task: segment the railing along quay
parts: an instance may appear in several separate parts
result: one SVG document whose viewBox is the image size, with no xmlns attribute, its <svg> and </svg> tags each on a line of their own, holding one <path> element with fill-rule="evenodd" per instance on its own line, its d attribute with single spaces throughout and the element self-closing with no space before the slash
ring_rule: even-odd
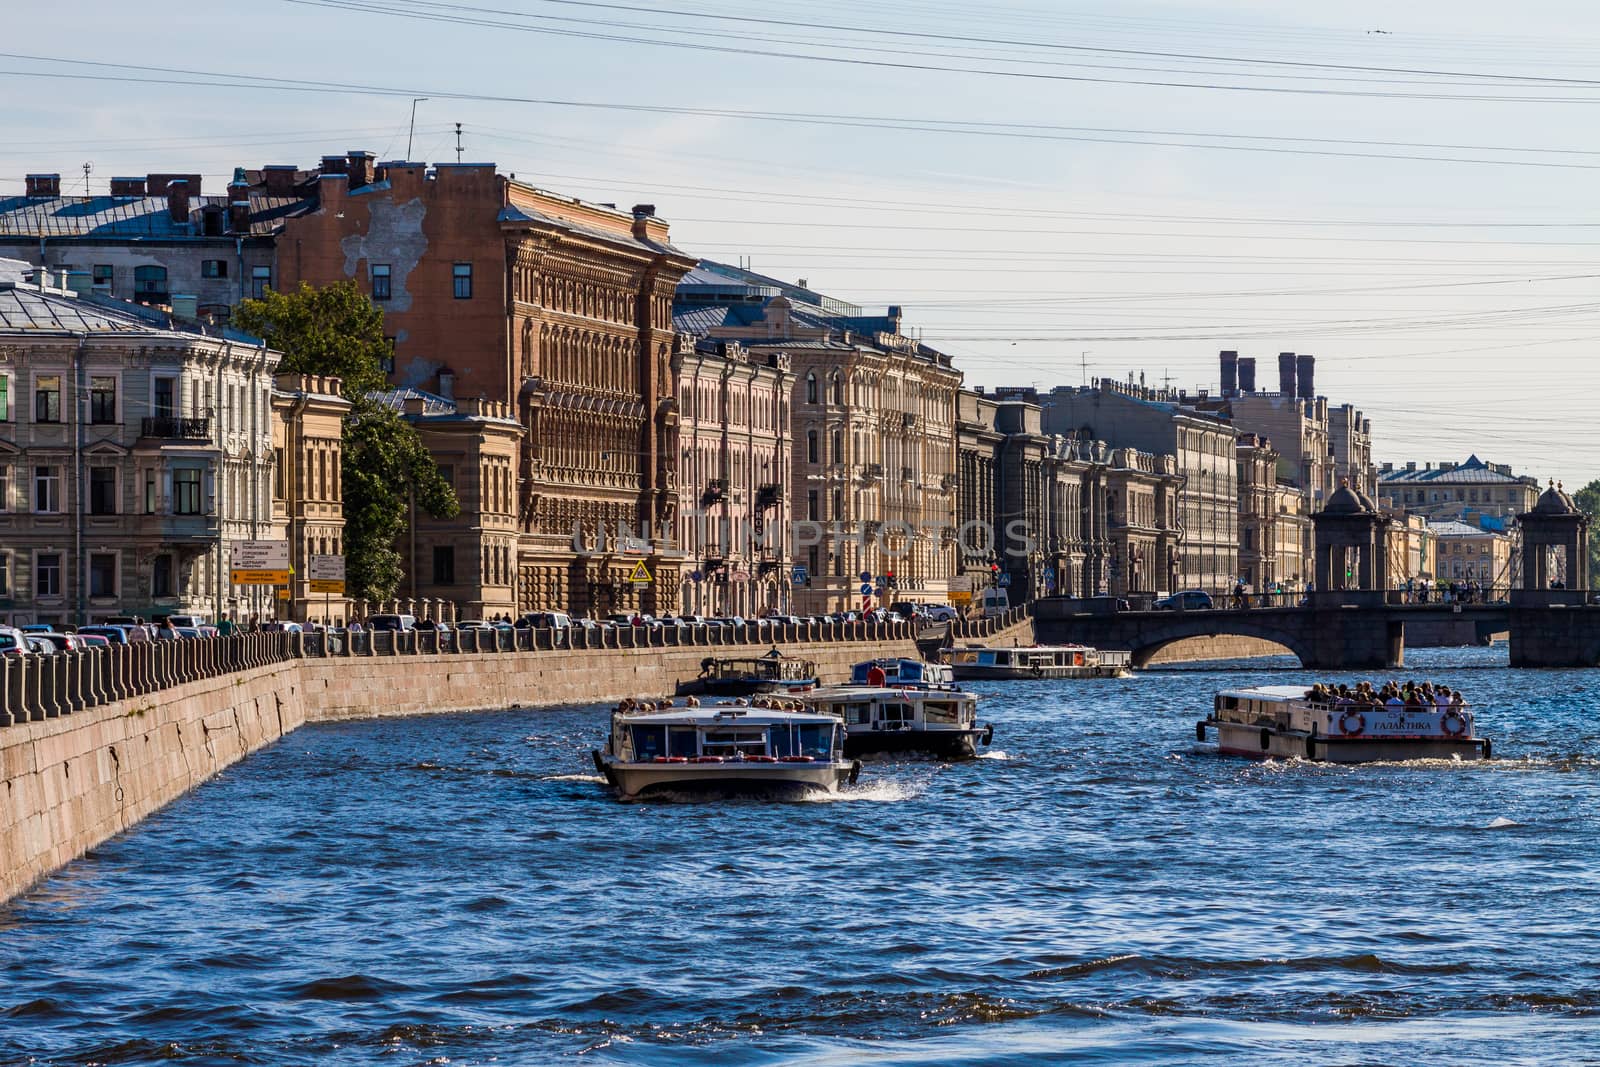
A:
<svg viewBox="0 0 1600 1067">
<path fill-rule="evenodd" d="M 43 654 L 0 654 L 0 727 L 56 718 L 110 703 L 154 695 L 186 684 L 309 657 L 324 658 L 451 654 L 530 653 L 601 649 L 774 647 L 810 643 L 861 643 L 916 639 L 918 626 L 906 621 L 885 622 L 836 622 L 739 626 L 480 629 L 456 630 L 278 632 L 148 641 Z M 988 637 L 1027 618 L 1026 608 L 1013 608 L 1004 615 L 949 624 L 955 639 Z"/>
</svg>

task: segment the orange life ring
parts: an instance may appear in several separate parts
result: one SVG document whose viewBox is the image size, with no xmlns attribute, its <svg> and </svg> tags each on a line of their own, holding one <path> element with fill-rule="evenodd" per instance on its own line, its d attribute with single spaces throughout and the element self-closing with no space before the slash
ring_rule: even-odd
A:
<svg viewBox="0 0 1600 1067">
<path fill-rule="evenodd" d="M 781 758 L 781 762 L 789 762 L 793 763 L 804 762 L 815 762 L 815 757 L 804 755 L 794 755 L 792 756 L 786 756 Z"/>
<path fill-rule="evenodd" d="M 1365 720 L 1364 713 L 1353 709 L 1344 711 L 1340 716 L 1337 725 L 1339 732 L 1345 736 L 1360 736 L 1365 730 Z M 1354 725 L 1350 724 L 1353 719 Z"/>
<path fill-rule="evenodd" d="M 700 763 L 724 763 L 724 757 L 712 755 L 701 755 L 693 758 L 691 762 Z"/>
<path fill-rule="evenodd" d="M 778 761 L 777 757 L 766 755 L 751 755 L 746 757 L 746 761 L 755 762 L 769 763 Z"/>
<path fill-rule="evenodd" d="M 1458 738 L 1465 736 L 1469 728 L 1469 723 L 1465 714 L 1453 708 L 1449 708 L 1440 716 L 1440 730 L 1448 736 Z M 1450 725 L 1453 719 L 1455 725 Z"/>
</svg>

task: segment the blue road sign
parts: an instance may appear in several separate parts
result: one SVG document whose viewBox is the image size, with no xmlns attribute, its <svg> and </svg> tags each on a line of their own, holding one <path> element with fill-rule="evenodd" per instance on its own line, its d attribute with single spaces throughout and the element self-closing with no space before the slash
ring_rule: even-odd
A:
<svg viewBox="0 0 1600 1067">
<path fill-rule="evenodd" d="M 873 593 L 873 587 L 869 584 L 863 583 L 860 588 L 860 594 L 863 596 L 871 596 Z"/>
<path fill-rule="evenodd" d="M 806 566 L 802 565 L 796 565 L 792 567 L 791 576 L 791 580 L 792 584 L 800 585 L 806 583 L 808 579 L 808 571 Z"/>
<path fill-rule="evenodd" d="M 864 583 L 870 582 L 872 580 L 872 576 L 870 572 L 864 571 L 859 574 L 859 580 Z"/>
<path fill-rule="evenodd" d="M 997 585 L 1001 587 L 1007 587 L 1011 585 L 1011 576 L 1009 572 L 1003 572 L 999 574 L 997 581 Z"/>
<path fill-rule="evenodd" d="M 691 581 L 698 582 L 702 581 L 704 575 L 698 569 L 690 573 L 689 577 Z"/>
</svg>

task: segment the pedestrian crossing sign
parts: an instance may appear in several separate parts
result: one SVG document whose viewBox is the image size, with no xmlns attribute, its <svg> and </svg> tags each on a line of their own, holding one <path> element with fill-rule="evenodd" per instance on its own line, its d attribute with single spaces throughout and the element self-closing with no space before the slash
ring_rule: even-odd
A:
<svg viewBox="0 0 1600 1067">
<path fill-rule="evenodd" d="M 640 583 L 649 583 L 653 581 L 652 575 L 646 566 L 645 561 L 641 560 L 636 563 L 629 577 L 629 582 Z"/>
</svg>

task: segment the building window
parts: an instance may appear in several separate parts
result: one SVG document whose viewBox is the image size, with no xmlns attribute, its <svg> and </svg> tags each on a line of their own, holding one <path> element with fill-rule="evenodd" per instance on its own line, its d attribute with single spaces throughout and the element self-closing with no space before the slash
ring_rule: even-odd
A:
<svg viewBox="0 0 1600 1067">
<path fill-rule="evenodd" d="M 0 374 L 0 422 L 10 421 L 10 376 Z"/>
<path fill-rule="evenodd" d="M 273 453 L 274 472 L 273 485 L 274 500 L 287 500 L 286 483 L 285 454 L 283 448 L 274 448 Z"/>
<path fill-rule="evenodd" d="M 842 440 L 842 432 L 836 429 L 832 435 L 831 445 L 832 453 L 832 460 L 835 464 L 844 462 Z"/>
<path fill-rule="evenodd" d="M 152 566 L 151 593 L 153 598 L 165 598 L 173 596 L 173 565 L 172 556 L 168 554 L 155 556 Z"/>
<path fill-rule="evenodd" d="M 8 511 L 10 498 L 10 482 L 9 478 L 10 470 L 8 466 L 0 465 L 0 513 Z"/>
<path fill-rule="evenodd" d="M 116 400 L 117 390 L 117 380 L 115 376 L 90 376 L 91 422 L 97 424 L 108 424 L 117 422 Z"/>
<path fill-rule="evenodd" d="M 208 279 L 223 279 L 228 277 L 228 264 L 226 260 L 213 259 L 202 261 L 202 277 Z"/>
<path fill-rule="evenodd" d="M 251 289 L 252 297 L 256 299 L 262 299 L 270 288 L 272 279 L 270 266 L 256 266 L 251 269 Z"/>
<path fill-rule="evenodd" d="M 395 366 L 395 350 L 398 336 L 386 335 L 385 340 L 387 347 L 386 353 L 382 356 L 380 361 L 382 370 L 386 373 L 393 373 Z"/>
<path fill-rule="evenodd" d="M 807 493 L 807 518 L 811 521 L 816 521 L 820 519 L 819 508 L 819 493 L 815 490 L 809 490 Z"/>
<path fill-rule="evenodd" d="M 161 419 L 173 419 L 176 415 L 176 379 L 169 377 L 156 377 L 154 381 L 153 409 L 155 417 Z"/>
<path fill-rule="evenodd" d="M 201 471 L 197 468 L 179 468 L 173 471 L 174 501 L 174 514 L 185 515 L 201 515 Z"/>
<path fill-rule="evenodd" d="M 391 266 L 387 264 L 371 264 L 371 293 L 373 301 L 385 301 L 391 299 Z"/>
<path fill-rule="evenodd" d="M 450 585 L 455 583 L 454 550 L 453 546 L 435 546 L 433 550 L 433 582 L 437 585 Z"/>
<path fill-rule="evenodd" d="M 144 510 L 146 514 L 154 514 L 156 510 L 157 495 L 156 490 L 156 480 L 154 471 L 146 472 Z"/>
<path fill-rule="evenodd" d="M 0 597 L 11 597 L 10 564 L 11 557 L 9 553 L 0 552 Z"/>
<path fill-rule="evenodd" d="M 89 559 L 89 597 L 100 599 L 109 599 L 117 596 L 116 584 L 117 556 L 113 553 L 93 553 Z"/>
<path fill-rule="evenodd" d="M 34 592 L 36 597 L 44 598 L 61 596 L 61 556 L 58 552 L 39 553 L 36 557 Z"/>
<path fill-rule="evenodd" d="M 92 284 L 95 288 L 110 289 L 113 284 L 114 273 L 113 266 L 108 264 L 98 264 L 92 266 Z"/>
<path fill-rule="evenodd" d="M 59 423 L 61 419 L 61 403 L 62 375 L 38 375 L 35 380 L 35 405 L 34 422 L 39 423 Z"/>
<path fill-rule="evenodd" d="M 439 478 L 453 490 L 456 488 L 454 476 L 454 469 L 453 464 L 439 464 L 437 467 Z"/>
<path fill-rule="evenodd" d="M 137 301 L 149 303 L 154 302 L 164 303 L 168 298 L 167 269 L 159 266 L 137 266 L 134 271 L 134 296 Z"/>
<path fill-rule="evenodd" d="M 453 267 L 453 295 L 455 299 L 469 299 L 473 296 L 472 287 L 472 263 L 455 263 Z"/>
<path fill-rule="evenodd" d="M 61 509 L 60 490 L 60 474 L 58 468 L 46 466 L 35 467 L 34 478 L 34 512 L 44 514 L 58 513 Z"/>
<path fill-rule="evenodd" d="M 810 404 L 814 404 L 818 402 L 818 384 L 814 373 L 808 372 L 805 380 L 806 388 L 806 402 Z"/>
<path fill-rule="evenodd" d="M 90 515 L 113 515 L 117 513 L 117 470 L 111 467 L 95 467 L 90 469 Z"/>
<path fill-rule="evenodd" d="M 808 462 L 815 464 L 820 462 L 819 453 L 819 438 L 816 430 L 809 430 L 807 433 L 807 452 Z"/>
</svg>

